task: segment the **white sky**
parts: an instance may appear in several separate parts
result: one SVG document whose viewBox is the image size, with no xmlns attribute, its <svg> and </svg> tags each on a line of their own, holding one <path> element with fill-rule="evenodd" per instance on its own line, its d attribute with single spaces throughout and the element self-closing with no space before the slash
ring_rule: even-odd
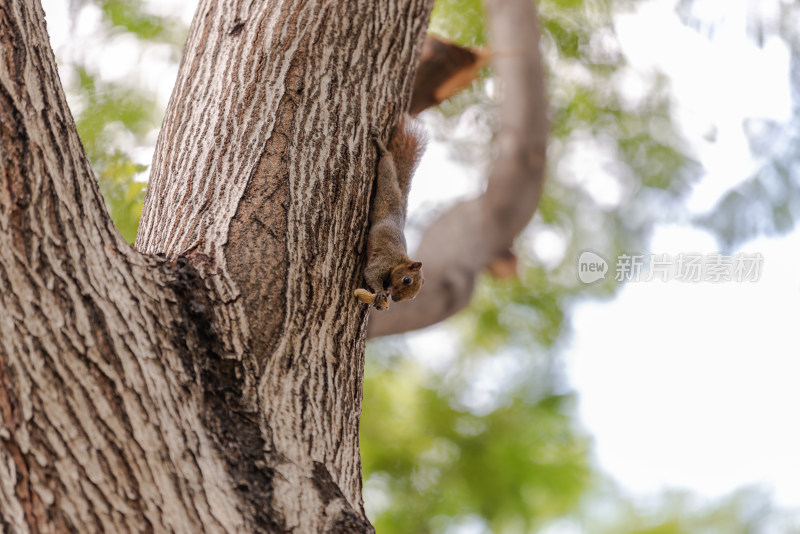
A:
<svg viewBox="0 0 800 534">
<path fill-rule="evenodd" d="M 593 436 L 598 463 L 631 492 L 651 493 L 666 487 L 687 488 L 710 497 L 723 495 L 741 486 L 757 483 L 771 489 L 778 504 L 800 508 L 800 357 L 800 267 L 800 230 L 780 239 L 760 239 L 746 245 L 745 250 L 764 254 L 763 276 L 758 283 L 691 284 L 651 282 L 627 285 L 613 302 L 586 302 L 575 309 L 573 321 L 575 335 L 566 353 L 569 378 L 580 394 L 579 417 Z M 619 39 L 632 64 L 644 73 L 656 68 L 668 74 L 676 102 L 677 117 L 707 173 L 690 198 L 689 207 L 699 212 L 711 208 L 724 191 L 748 177 L 754 166 L 742 128 L 744 118 L 757 117 L 786 121 L 789 115 L 788 52 L 779 40 L 768 41 L 762 50 L 745 37 L 747 0 L 700 1 L 715 22 L 713 41 L 680 23 L 674 12 L 674 0 L 655 0 L 616 20 Z M 164 106 L 174 84 L 175 68 L 156 46 L 140 57 L 121 42 L 99 44 L 92 41 L 93 15 L 88 9 L 78 26 L 79 41 L 70 40 L 64 0 L 44 0 L 49 33 L 61 59 L 74 47 L 87 48 L 108 79 L 130 76 L 131 66 L 144 60 L 148 66 L 142 83 L 157 91 Z M 453 182 L 457 177 L 467 195 L 476 190 L 478 172 L 447 161 L 446 148 L 432 143 L 415 182 L 410 205 L 419 209 L 452 196 Z M 650 250 L 657 253 L 715 252 L 716 246 L 709 234 L 688 227 L 670 226 L 656 230 Z M 193 2 L 153 2 L 190 20 Z M 429 348 L 442 332 L 426 332 L 412 346 Z M 148 165 L 153 147 L 136 157 Z M 714 128 L 717 134 L 713 144 L 703 137 Z"/>
<path fill-rule="evenodd" d="M 713 498 L 745 485 L 758 484 L 771 490 L 778 505 L 800 508 L 800 348 L 800 232 L 778 239 L 762 239 L 746 244 L 742 250 L 764 254 L 762 279 L 756 283 L 697 284 L 651 282 L 628 284 L 613 302 L 586 303 L 576 308 L 573 318 L 575 336 L 566 356 L 570 380 L 580 394 L 579 416 L 594 437 L 598 462 L 627 489 L 637 493 L 653 493 L 664 488 L 687 488 Z M 648 3 L 634 14 L 617 17 L 617 31 L 624 50 L 635 67 L 644 71 L 656 67 L 669 75 L 680 122 L 707 172 L 690 199 L 689 207 L 700 212 L 709 209 L 725 190 L 744 180 L 754 168 L 743 131 L 743 120 L 749 116 L 786 121 L 789 117 L 788 52 L 780 40 L 768 41 L 762 50 L 746 37 L 746 1 L 712 2 L 716 25 L 712 41 L 683 25 L 676 17 L 671 0 Z M 665 226 L 654 232 L 651 253 L 715 252 L 718 247 L 708 233 L 687 227 Z M 704 141 L 702 136 L 713 125 L 717 130 L 716 143 Z"/>
</svg>

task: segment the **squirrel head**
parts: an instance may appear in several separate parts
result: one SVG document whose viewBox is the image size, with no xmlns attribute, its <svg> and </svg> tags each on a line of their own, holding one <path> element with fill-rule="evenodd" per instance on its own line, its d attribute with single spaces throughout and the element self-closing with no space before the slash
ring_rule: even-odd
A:
<svg viewBox="0 0 800 534">
<path fill-rule="evenodd" d="M 397 265 L 391 272 L 391 297 L 394 302 L 413 299 L 417 294 L 424 283 L 424 280 L 421 268 L 423 263 L 408 261 Z"/>
</svg>

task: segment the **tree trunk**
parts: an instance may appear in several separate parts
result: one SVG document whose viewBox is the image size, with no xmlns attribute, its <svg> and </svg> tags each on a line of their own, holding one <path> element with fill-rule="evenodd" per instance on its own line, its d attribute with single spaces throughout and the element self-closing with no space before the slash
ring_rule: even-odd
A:
<svg viewBox="0 0 800 534">
<path fill-rule="evenodd" d="M 358 436 L 366 311 L 351 295 L 360 281 L 367 216 L 377 156 L 367 133 L 374 124 L 386 132 L 406 104 L 432 1 L 329 2 L 202 0 L 192 24 L 178 78 L 158 142 L 136 250 L 123 243 L 110 221 L 66 104 L 38 1 L 5 0 L 0 6 L 0 524 L 6 532 L 174 532 L 371 531 L 363 511 Z"/>
</svg>

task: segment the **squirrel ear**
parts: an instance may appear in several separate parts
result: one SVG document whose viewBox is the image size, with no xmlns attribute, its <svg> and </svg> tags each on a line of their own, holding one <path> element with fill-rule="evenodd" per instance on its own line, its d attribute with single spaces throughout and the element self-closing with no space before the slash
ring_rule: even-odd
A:
<svg viewBox="0 0 800 534">
<path fill-rule="evenodd" d="M 409 269 L 412 271 L 416 271 L 421 269 L 422 265 L 422 263 L 420 262 L 413 262 L 409 265 Z"/>
</svg>

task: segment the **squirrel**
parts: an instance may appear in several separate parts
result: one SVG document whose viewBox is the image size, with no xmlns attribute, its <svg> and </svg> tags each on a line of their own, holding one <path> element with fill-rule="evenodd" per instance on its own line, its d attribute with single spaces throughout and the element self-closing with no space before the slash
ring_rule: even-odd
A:
<svg viewBox="0 0 800 534">
<path fill-rule="evenodd" d="M 377 128 L 372 128 L 370 132 L 380 156 L 377 174 L 377 187 L 369 217 L 370 227 L 367 244 L 367 265 L 364 271 L 364 278 L 371 291 L 364 289 L 356 289 L 353 295 L 365 303 L 374 305 L 376 309 L 383 310 L 389 308 L 389 297 L 394 302 L 414 299 L 424 282 L 421 262 L 409 260 L 404 233 L 408 197 L 412 175 L 424 150 L 425 136 L 407 116 L 403 115 L 394 131 L 388 146 L 383 143 Z"/>
</svg>

